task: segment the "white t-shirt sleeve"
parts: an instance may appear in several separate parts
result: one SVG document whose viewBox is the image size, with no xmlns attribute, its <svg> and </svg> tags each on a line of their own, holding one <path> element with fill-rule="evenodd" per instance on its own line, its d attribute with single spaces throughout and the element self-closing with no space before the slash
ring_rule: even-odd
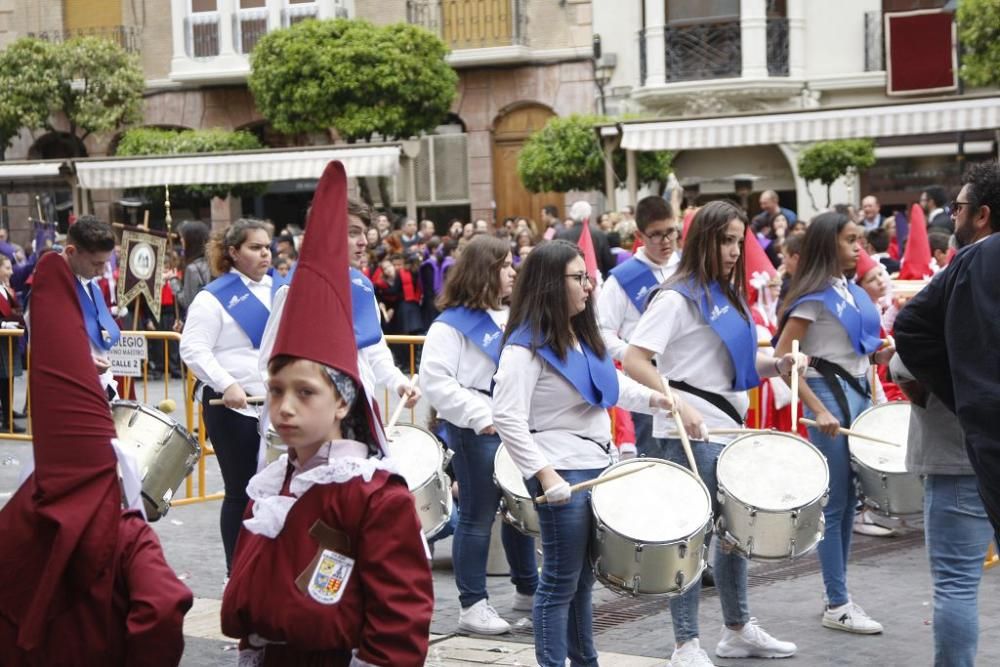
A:
<svg viewBox="0 0 1000 667">
<path fill-rule="evenodd" d="M 421 358 L 419 377 L 420 387 L 441 418 L 461 428 L 470 428 L 477 433 L 492 424 L 492 416 L 489 404 L 483 395 L 462 386 L 457 378 L 461 358 L 458 352 L 463 349 L 464 335 L 448 324 L 436 322 L 431 325 L 426 337 Z"/>
<path fill-rule="evenodd" d="M 676 315 L 679 309 L 685 306 L 686 298 L 677 292 L 670 290 L 665 290 L 660 292 L 642 315 L 630 340 L 630 344 L 660 354 L 665 352 L 670 341 L 675 338 L 680 320 Z"/>
<path fill-rule="evenodd" d="M 797 305 L 791 312 L 789 316 L 798 318 L 812 322 L 815 322 L 821 315 L 823 310 L 827 307 L 820 301 L 810 300 Z"/>
<path fill-rule="evenodd" d="M 532 476 L 549 463 L 536 444 L 530 430 L 529 423 L 534 389 L 542 374 L 543 364 L 539 357 L 523 346 L 511 345 L 503 348 L 496 375 L 493 396 L 493 423 L 514 463 L 525 477 Z"/>
</svg>

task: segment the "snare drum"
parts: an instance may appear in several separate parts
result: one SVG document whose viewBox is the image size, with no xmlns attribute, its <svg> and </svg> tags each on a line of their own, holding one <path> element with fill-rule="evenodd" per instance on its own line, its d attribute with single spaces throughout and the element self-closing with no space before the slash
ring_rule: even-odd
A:
<svg viewBox="0 0 1000 667">
<path fill-rule="evenodd" d="M 148 406 L 132 401 L 116 401 L 110 406 L 120 446 L 135 459 L 142 487 L 142 495 L 148 521 L 156 521 L 168 512 L 172 497 L 182 482 L 191 472 L 199 459 L 201 452 L 198 442 L 178 423 L 166 414 Z"/>
<path fill-rule="evenodd" d="M 699 580 L 705 566 L 706 536 L 711 530 L 711 502 L 707 488 L 694 474 L 679 465 L 659 459 L 640 458 L 620 462 L 605 470 L 600 477 L 636 466 L 653 466 L 627 476 L 592 488 L 591 504 L 594 520 L 594 538 L 591 545 L 591 560 L 596 578 L 617 593 L 679 595 Z"/>
<path fill-rule="evenodd" d="M 864 503 L 877 513 L 888 516 L 897 516 L 922 513 L 923 509 L 923 485 L 919 476 L 906 471 L 905 462 L 910 413 L 910 404 L 906 402 L 892 402 L 867 409 L 858 416 L 851 425 L 851 430 L 892 442 L 900 443 L 901 447 L 894 447 L 854 436 L 848 436 L 852 467 L 855 473 L 858 492 Z"/>
<path fill-rule="evenodd" d="M 500 444 L 495 455 L 493 481 L 500 491 L 502 495 L 500 502 L 500 516 L 519 531 L 527 535 L 540 536 L 539 518 L 532 498 L 527 490 L 523 477 L 513 462 L 504 445 Z"/>
<path fill-rule="evenodd" d="M 829 471 L 826 459 L 817 448 L 796 435 L 775 432 L 750 434 L 736 439 L 724 448 L 718 459 L 716 469 L 720 514 L 717 522 L 718 534 L 749 559 L 777 560 L 797 557 L 812 551 L 823 537 L 825 524 L 823 509 L 828 499 Z"/>
<path fill-rule="evenodd" d="M 450 479 L 444 470 L 450 455 L 433 435 L 424 429 L 411 425 L 396 425 L 386 433 L 390 448 L 391 458 L 395 460 L 413 496 L 422 528 L 426 537 L 431 538 L 440 531 L 450 520 L 453 504 Z"/>
</svg>

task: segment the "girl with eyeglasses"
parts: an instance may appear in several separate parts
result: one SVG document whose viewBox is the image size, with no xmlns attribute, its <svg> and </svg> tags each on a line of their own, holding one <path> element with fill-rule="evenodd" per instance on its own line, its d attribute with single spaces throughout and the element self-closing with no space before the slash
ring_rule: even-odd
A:
<svg viewBox="0 0 1000 667">
<path fill-rule="evenodd" d="M 574 665 L 589 666 L 598 665 L 592 634 L 591 590 L 595 580 L 588 559 L 593 523 L 588 492 L 570 492 L 570 485 L 596 478 L 611 463 L 610 424 L 607 408 L 616 404 L 628 410 L 670 409 L 669 399 L 617 373 L 599 333 L 591 301 L 592 287 L 578 246 L 564 240 L 540 244 L 522 264 L 514 289 L 503 348 L 495 378 L 492 421 L 533 497 L 544 495 L 547 502 L 536 506 L 539 517 L 544 558 L 533 609 L 536 660 L 541 667 L 563 667 L 568 656 Z"/>
<path fill-rule="evenodd" d="M 757 243 L 744 212 L 730 201 L 714 201 L 697 210 L 687 234 L 679 268 L 657 293 L 636 326 L 623 360 L 627 374 L 651 388 L 661 388 L 666 381 L 675 391 L 673 400 L 691 440 L 695 463 L 714 503 L 717 494 L 716 461 L 732 436 L 711 436 L 709 429 L 742 427 L 749 404 L 747 390 L 760 384 L 760 378 L 790 374 L 794 362 L 791 353 L 777 357 L 758 351 L 756 328 L 746 300 L 744 243 Z M 796 644 L 776 639 L 763 630 L 750 615 L 747 598 L 747 560 L 716 537 L 713 554 L 713 572 L 725 623 L 715 655 L 727 658 L 779 658 L 794 655 Z M 709 667 L 713 664 L 699 642 L 698 610 L 701 585 L 700 579 L 683 594 L 669 599 L 676 646 L 670 661 L 674 667 Z M 661 441 L 666 458 L 687 468 L 689 464 L 672 421 L 655 414 L 652 434 Z"/>
</svg>

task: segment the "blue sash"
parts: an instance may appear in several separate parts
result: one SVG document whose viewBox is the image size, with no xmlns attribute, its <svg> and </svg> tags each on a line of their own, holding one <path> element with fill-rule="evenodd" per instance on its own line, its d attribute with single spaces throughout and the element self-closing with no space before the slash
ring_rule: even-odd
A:
<svg viewBox="0 0 1000 667">
<path fill-rule="evenodd" d="M 723 342 L 729 353 L 735 372 L 732 389 L 736 391 L 743 391 L 759 385 L 761 381 L 756 370 L 757 335 L 755 325 L 749 314 L 745 320 L 739 311 L 732 306 L 718 282 L 711 282 L 708 293 L 690 281 L 673 284 L 669 289 L 676 291 L 697 304 L 706 322 Z"/>
<path fill-rule="evenodd" d="M 382 337 L 381 320 L 376 305 L 374 287 L 369 279 L 359 270 L 353 267 L 348 270 L 351 284 L 352 316 L 357 346 L 359 350 L 370 346 L 380 341 Z"/>
<path fill-rule="evenodd" d="M 854 298 L 857 307 L 852 307 L 850 303 L 839 294 L 832 284 L 824 290 L 804 295 L 788 307 L 786 312 L 791 314 L 797 305 L 808 301 L 820 301 L 845 329 L 854 351 L 859 355 L 864 356 L 870 355 L 881 347 L 881 322 L 879 314 L 867 293 L 851 281 L 847 281 L 848 290 Z M 787 314 L 782 323 L 783 327 L 788 316 Z"/>
<path fill-rule="evenodd" d="M 216 298 L 227 312 L 239 325 L 251 341 L 254 349 L 259 349 L 264 331 L 270 313 L 268 308 L 254 295 L 236 272 L 228 272 L 203 287 Z M 272 279 L 271 292 L 272 296 L 285 282 L 276 274 Z"/>
<path fill-rule="evenodd" d="M 633 257 L 612 269 L 610 273 L 614 276 L 635 308 L 640 314 L 644 313 L 647 305 L 647 298 L 652 289 L 658 284 L 658 280 L 648 265 Z"/>
<path fill-rule="evenodd" d="M 472 343 L 497 364 L 500 356 L 502 332 L 487 311 L 479 309 L 471 309 L 459 306 L 446 309 L 438 316 L 437 320 L 451 326 L 460 332 Z"/>
<path fill-rule="evenodd" d="M 570 383 L 589 404 L 607 409 L 617 404 L 619 393 L 619 386 L 616 369 L 609 355 L 600 358 L 585 344 L 580 341 L 581 351 L 568 349 L 566 361 L 561 360 L 549 346 L 537 347 L 533 351 L 544 359 L 566 380 Z M 525 326 L 511 335 L 507 342 L 508 345 L 518 345 L 532 349 L 532 336 Z"/>
<path fill-rule="evenodd" d="M 89 284 L 90 296 L 80 280 L 76 280 L 77 291 L 83 313 L 85 327 L 89 338 L 98 348 L 108 351 L 117 343 L 121 335 L 119 328 L 108 308 L 103 295 L 96 281 L 92 280 Z"/>
</svg>

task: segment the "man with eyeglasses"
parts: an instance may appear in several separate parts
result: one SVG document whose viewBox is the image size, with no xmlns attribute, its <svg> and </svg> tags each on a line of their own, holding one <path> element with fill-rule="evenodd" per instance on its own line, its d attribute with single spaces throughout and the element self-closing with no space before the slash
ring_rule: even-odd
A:
<svg viewBox="0 0 1000 667">
<path fill-rule="evenodd" d="M 646 307 L 650 293 L 673 274 L 679 262 L 677 249 L 680 227 L 670 204 L 660 196 L 648 196 L 637 203 L 635 215 L 636 229 L 635 238 L 643 244 L 632 257 L 612 270 L 598 297 L 597 308 L 600 331 L 610 354 L 617 361 L 621 362 L 628 346 L 628 341 Z M 636 447 L 638 455 L 660 456 L 658 445 L 652 437 L 652 416 L 632 412 L 635 429 Z M 628 455 L 623 445 L 622 453 Z"/>
<path fill-rule="evenodd" d="M 1000 398 L 1000 378 L 996 373 L 1000 358 L 996 344 L 1000 331 L 996 314 L 1000 304 L 996 287 L 1000 282 L 1000 224 L 1000 169 L 996 161 L 971 166 L 964 179 L 964 184 L 951 209 L 959 252 L 949 265 L 905 306 L 894 323 L 897 355 L 889 366 L 913 404 L 906 464 L 909 472 L 925 475 L 924 517 L 926 542 L 934 588 L 934 630 L 935 664 L 974 665 L 978 635 L 978 591 L 986 549 L 1000 524 L 1000 423 L 995 415 Z"/>
<path fill-rule="evenodd" d="M 938 229 L 949 233 L 950 234 L 954 231 L 954 227 L 951 217 L 944 207 L 946 202 L 946 195 L 944 189 L 937 186 L 933 186 L 928 188 L 921 193 L 919 202 L 926 215 L 928 230 Z"/>
</svg>

